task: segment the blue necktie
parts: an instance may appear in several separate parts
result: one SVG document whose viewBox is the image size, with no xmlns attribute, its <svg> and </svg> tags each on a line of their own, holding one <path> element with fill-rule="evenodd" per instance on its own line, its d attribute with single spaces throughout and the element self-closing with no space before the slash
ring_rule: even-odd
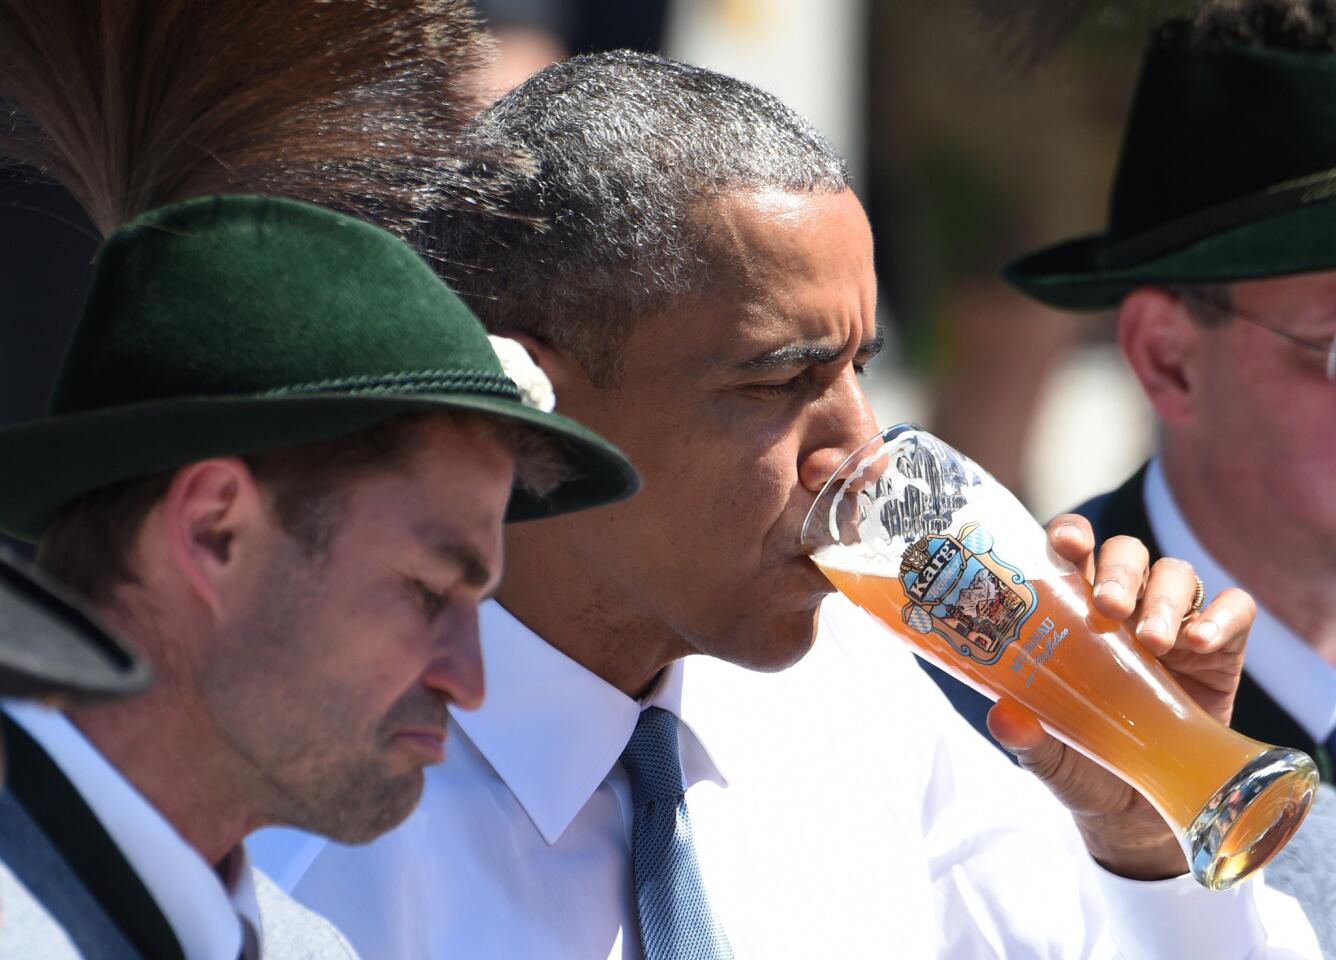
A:
<svg viewBox="0 0 1336 960">
<path fill-rule="evenodd" d="M 698 864 L 685 797 L 684 782 L 677 746 L 677 717 L 659 707 L 644 710 L 620 759 L 630 778 L 634 811 L 632 855 L 640 924 L 640 937 L 645 960 L 731 960 L 733 953 L 723 929 L 712 914 Z"/>
</svg>

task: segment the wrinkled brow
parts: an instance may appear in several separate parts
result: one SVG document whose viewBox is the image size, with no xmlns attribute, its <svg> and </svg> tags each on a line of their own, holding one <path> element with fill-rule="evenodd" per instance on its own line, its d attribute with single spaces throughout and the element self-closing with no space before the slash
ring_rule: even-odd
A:
<svg viewBox="0 0 1336 960">
<path fill-rule="evenodd" d="M 829 364 L 839 359 L 846 349 L 844 344 L 805 343 L 786 345 L 763 353 L 746 361 L 744 366 L 749 369 L 761 369 Z M 875 336 L 860 345 L 857 356 L 863 362 L 869 361 L 882 351 L 885 342 L 883 333 L 879 328 Z"/>
<path fill-rule="evenodd" d="M 433 528 L 419 531 L 419 536 L 428 551 L 444 562 L 460 568 L 462 580 L 471 587 L 480 588 L 488 586 L 493 580 L 492 572 L 482 553 L 469 544 L 461 543 L 442 535 L 438 529 Z"/>
</svg>

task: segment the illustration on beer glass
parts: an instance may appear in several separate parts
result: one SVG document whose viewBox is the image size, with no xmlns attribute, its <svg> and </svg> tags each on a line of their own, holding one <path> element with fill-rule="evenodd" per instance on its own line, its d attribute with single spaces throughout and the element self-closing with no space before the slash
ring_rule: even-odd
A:
<svg viewBox="0 0 1336 960">
<path fill-rule="evenodd" d="M 839 590 L 911 644 L 915 652 L 992 698 L 1008 697 L 1034 712 L 1048 731 L 1121 777 L 1147 799 L 1177 832 L 1194 877 L 1210 889 L 1225 890 L 1261 867 L 1296 831 L 1314 800 L 1319 775 L 1312 760 L 1304 753 L 1251 740 L 1213 719 L 1184 692 L 1161 664 L 1118 624 L 1092 609 L 1090 583 L 1049 547 L 1046 532 L 1005 488 L 961 453 L 914 425 L 899 425 L 878 433 L 850 456 L 825 485 L 803 524 L 803 544 L 818 566 Z"/>
</svg>

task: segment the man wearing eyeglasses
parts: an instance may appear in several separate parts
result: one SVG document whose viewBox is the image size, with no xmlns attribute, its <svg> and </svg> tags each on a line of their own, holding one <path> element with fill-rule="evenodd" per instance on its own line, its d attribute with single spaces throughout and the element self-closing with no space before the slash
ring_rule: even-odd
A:
<svg viewBox="0 0 1336 960">
<path fill-rule="evenodd" d="M 1259 603 L 1232 725 L 1253 738 L 1310 751 L 1330 783 L 1336 750 L 1336 194 L 1336 2 L 1254 1 L 1209 6 L 1192 21 L 1166 22 L 1153 37 L 1129 120 L 1105 233 L 1052 246 L 1010 265 L 1006 276 L 1026 293 L 1053 306 L 1074 310 L 1117 309 L 1119 344 L 1160 420 L 1159 453 L 1123 486 L 1078 508 L 1093 521 L 1099 539 L 1123 533 L 1141 539 L 1153 551 L 1190 560 L 1210 595 L 1237 583 Z"/>
</svg>

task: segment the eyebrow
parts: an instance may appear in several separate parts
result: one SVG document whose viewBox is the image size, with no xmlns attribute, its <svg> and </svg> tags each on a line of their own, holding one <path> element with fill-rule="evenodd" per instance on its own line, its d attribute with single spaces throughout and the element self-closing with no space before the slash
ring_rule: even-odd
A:
<svg viewBox="0 0 1336 960">
<path fill-rule="evenodd" d="M 434 556 L 443 561 L 457 566 L 462 570 L 461 578 L 469 587 L 480 588 L 488 586 L 493 580 L 491 569 L 480 552 L 470 545 L 456 542 L 443 538 L 435 531 L 422 531 L 428 549 Z"/>
<path fill-rule="evenodd" d="M 836 361 L 846 349 L 845 344 L 833 344 L 805 343 L 787 345 L 768 351 L 746 361 L 743 366 L 748 369 L 765 369 L 828 364 Z M 881 352 L 885 344 L 884 333 L 879 327 L 874 337 L 860 344 L 857 356 L 869 362 Z"/>
</svg>

